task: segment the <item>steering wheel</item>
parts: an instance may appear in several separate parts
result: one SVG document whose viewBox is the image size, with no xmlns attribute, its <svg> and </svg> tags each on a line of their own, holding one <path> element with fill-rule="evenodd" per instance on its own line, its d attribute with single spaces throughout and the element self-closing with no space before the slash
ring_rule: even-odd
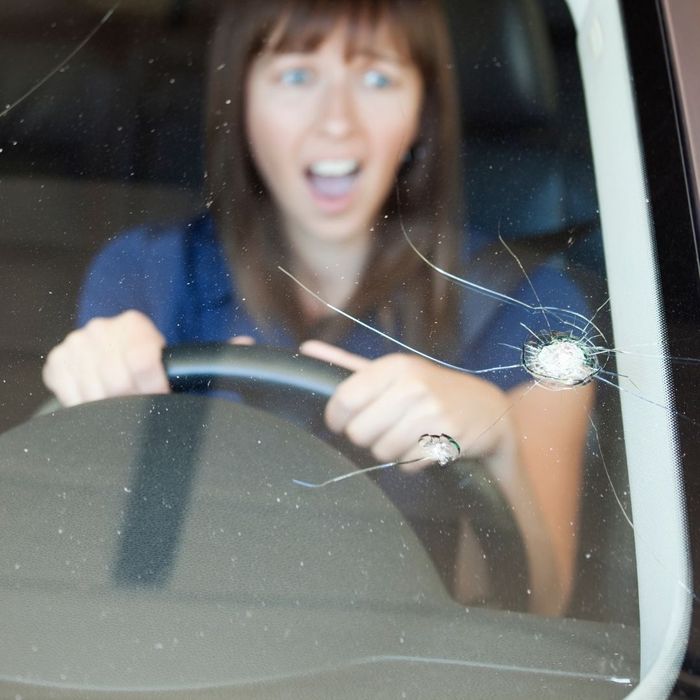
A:
<svg viewBox="0 0 700 700">
<path fill-rule="evenodd" d="M 293 409 L 286 413 L 298 421 L 300 408 L 306 406 L 303 424 L 307 429 L 310 423 L 327 441 L 330 436 L 324 433 L 320 419 L 325 403 L 339 384 L 351 374 L 348 370 L 290 351 L 258 345 L 238 346 L 227 344 L 206 344 L 202 345 L 183 345 L 166 349 L 163 354 L 164 365 L 173 390 L 179 392 L 215 388 L 236 391 L 248 401 L 269 411 L 280 412 L 280 403 Z M 489 603 L 510 610 L 523 610 L 527 609 L 529 581 L 524 543 L 510 507 L 497 485 L 482 469 L 464 470 L 464 464 L 457 463 L 429 469 L 424 472 L 424 479 L 441 482 L 442 492 L 452 503 L 453 512 L 466 515 L 482 549 L 489 576 Z M 359 449 L 343 439 L 331 438 L 334 444 L 360 467 L 372 465 L 375 460 L 367 451 Z M 396 469 L 381 482 L 388 494 L 400 497 L 401 488 L 412 488 L 406 481 L 407 477 Z M 398 489 L 387 485 L 390 480 L 403 483 Z"/>
<path fill-rule="evenodd" d="M 369 466 L 376 461 L 370 453 L 325 430 L 322 417 L 325 404 L 340 383 L 351 374 L 348 370 L 291 351 L 259 345 L 187 344 L 166 348 L 163 353 L 164 367 L 174 393 L 209 392 L 240 395 L 247 404 L 285 418 L 329 442 L 358 467 Z M 483 469 L 460 462 L 422 471 L 420 485 L 397 469 L 382 475 L 381 486 L 397 504 L 418 487 L 426 491 L 437 491 L 444 500 L 443 508 L 466 517 L 481 547 L 488 575 L 488 604 L 508 610 L 527 610 L 529 579 L 524 543 L 510 507 L 499 488 Z M 435 542 L 428 542 L 432 534 L 409 511 L 406 515 L 429 550 L 433 550 Z M 38 413 L 43 415 L 60 407 L 53 398 Z"/>
</svg>

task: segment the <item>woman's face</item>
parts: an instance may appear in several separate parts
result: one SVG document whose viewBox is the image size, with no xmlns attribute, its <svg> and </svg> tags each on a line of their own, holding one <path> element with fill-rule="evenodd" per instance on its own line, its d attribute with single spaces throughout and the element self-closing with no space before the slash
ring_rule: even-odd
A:
<svg viewBox="0 0 700 700">
<path fill-rule="evenodd" d="M 387 27 L 380 26 L 373 35 L 370 48 L 348 56 L 345 26 L 341 23 L 314 51 L 305 53 L 266 53 L 255 59 L 248 74 L 246 89 L 246 129 L 254 160 L 259 172 L 281 212 L 284 225 L 293 245 L 295 241 L 351 243 L 369 241 L 370 231 L 393 183 L 397 170 L 416 137 L 421 111 L 423 88 L 420 72 L 399 50 Z"/>
</svg>

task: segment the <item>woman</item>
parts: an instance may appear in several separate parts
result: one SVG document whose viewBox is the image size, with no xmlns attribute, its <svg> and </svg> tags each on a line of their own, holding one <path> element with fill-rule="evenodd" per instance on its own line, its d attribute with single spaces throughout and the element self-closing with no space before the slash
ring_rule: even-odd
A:
<svg viewBox="0 0 700 700">
<path fill-rule="evenodd" d="M 156 232 L 141 230 L 122 236 L 104 250 L 93 265 L 83 291 L 78 328 L 49 354 L 44 371 L 45 384 L 66 404 L 132 393 L 169 391 L 160 358 L 163 345 L 187 341 L 231 340 L 291 346 L 354 371 L 329 400 L 325 416 L 328 426 L 384 461 L 416 457 L 418 435 L 444 432 L 458 440 L 466 456 L 482 459 L 511 503 L 525 539 L 531 574 L 533 611 L 556 614 L 563 610 L 572 586 L 582 446 L 591 399 L 590 387 L 555 393 L 527 383 L 523 375 L 485 375 L 494 381 L 444 368 L 410 353 L 398 353 L 379 337 L 340 318 L 277 271 L 281 263 L 328 302 L 430 354 L 472 367 L 488 356 L 490 366 L 507 364 L 498 328 L 520 328 L 518 313 L 506 307 L 481 343 L 469 343 L 455 322 L 461 306 L 442 276 L 432 273 L 406 243 L 399 228 L 403 223 L 420 252 L 444 269 L 455 268 L 463 247 L 458 237 L 457 114 L 446 28 L 437 1 L 411 0 L 318 1 L 314 0 L 232 2 L 224 10 L 213 44 L 207 135 L 210 213 L 185 227 Z M 571 284 L 557 280 L 558 306 L 578 297 Z M 540 272 L 535 285 L 551 284 Z M 501 339 L 514 340 L 511 329 Z"/>
</svg>

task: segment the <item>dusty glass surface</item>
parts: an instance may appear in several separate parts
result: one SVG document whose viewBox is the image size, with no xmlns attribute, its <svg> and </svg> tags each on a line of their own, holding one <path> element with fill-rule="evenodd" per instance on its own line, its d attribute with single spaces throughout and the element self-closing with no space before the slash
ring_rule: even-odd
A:
<svg viewBox="0 0 700 700">
<path fill-rule="evenodd" d="M 369 256 L 353 269 L 331 255 L 323 275 L 300 264 L 292 235 L 264 258 L 218 240 L 249 193 L 226 190 L 236 164 L 222 159 L 216 173 L 210 157 L 227 152 L 222 134 L 242 127 L 227 69 L 214 37 L 222 2 L 46 1 L 0 9 L 0 267 L 2 344 L 0 414 L 5 548 L 1 604 L 10 622 L 0 644 L 0 681 L 18 693 L 34 684 L 65 688 L 240 689 L 275 698 L 293 686 L 302 697 L 381 695 L 389 682 L 401 697 L 426 697 L 438 683 L 444 698 L 487 686 L 492 698 L 523 686 L 535 697 L 624 697 L 639 679 L 639 621 L 635 545 L 620 397 L 631 403 L 629 435 L 675 415 L 668 398 L 648 390 L 658 379 L 663 336 L 643 348 L 612 323 L 601 223 L 574 27 L 565 2 L 444 2 L 454 50 L 441 72 L 454 78 L 461 108 L 456 120 L 458 171 L 434 169 L 440 205 L 412 198 L 438 146 L 401 136 L 410 148 L 389 154 L 396 162 Z M 67 409 L 26 422 L 49 397 L 40 376 L 47 353 L 86 319 L 136 307 L 152 317 L 176 354 L 169 358 L 173 384 L 194 389 L 196 396 L 117 399 Z M 324 214 L 341 210 L 344 181 L 372 168 L 358 136 L 342 132 L 325 152 L 316 142 L 303 153 L 304 173 Z M 321 418 L 328 397 L 348 372 L 366 372 L 376 357 L 399 352 L 404 359 L 370 374 L 362 400 L 375 407 L 339 440 Z M 265 124 L 247 136 L 257 154 L 259 205 L 268 180 L 287 176 L 273 157 L 286 143 Z M 345 375 L 308 363 L 298 343 L 316 337 L 345 348 L 353 357 L 332 355 Z M 321 63 L 275 67 L 287 90 L 336 64 L 331 50 Z M 197 355 L 178 351 L 179 344 L 227 340 L 252 335 L 257 344 Z M 381 96 L 370 125 L 382 145 L 388 137 L 379 126 L 412 104 Z M 339 123 L 357 118 L 361 107 L 334 93 L 321 107 Z M 654 542 L 638 537 L 651 577 L 669 570 Z M 392 453 L 380 440 L 397 425 L 415 436 Z M 374 64 L 362 73 L 362 90 L 381 89 L 384 77 Z M 257 224 L 279 225 L 269 199 Z M 617 315 L 633 314 L 633 303 L 617 292 Z M 373 255 L 387 264 L 372 276 L 362 276 Z M 376 286 L 368 302 L 354 290 L 369 280 Z M 457 208 L 449 210 L 445 191 L 456 183 Z M 387 376 L 396 395 L 379 400 Z M 222 379 L 227 361 L 239 378 Z M 427 383 L 433 403 L 421 412 Z M 95 269 L 94 255 L 111 249 Z"/>
</svg>

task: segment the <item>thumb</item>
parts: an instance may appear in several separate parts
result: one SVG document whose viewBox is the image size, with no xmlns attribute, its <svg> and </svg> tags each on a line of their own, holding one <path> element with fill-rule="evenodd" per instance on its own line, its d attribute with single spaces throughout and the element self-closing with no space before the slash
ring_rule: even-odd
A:
<svg viewBox="0 0 700 700">
<path fill-rule="evenodd" d="M 310 340 L 303 343 L 300 347 L 300 351 L 304 354 L 353 371 L 357 371 L 367 366 L 371 361 L 364 357 L 349 352 L 343 349 L 325 342 L 317 340 Z"/>
</svg>

